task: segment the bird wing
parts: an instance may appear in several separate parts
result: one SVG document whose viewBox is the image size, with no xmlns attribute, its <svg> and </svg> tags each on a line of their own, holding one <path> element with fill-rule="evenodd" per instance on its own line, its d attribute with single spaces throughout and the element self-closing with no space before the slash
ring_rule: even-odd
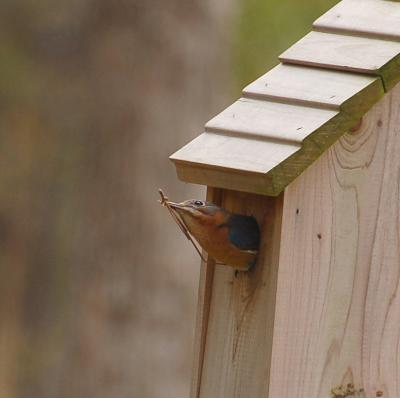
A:
<svg viewBox="0 0 400 398">
<path fill-rule="evenodd" d="M 260 243 L 260 232 L 258 224 L 254 217 L 249 216 L 237 215 L 232 214 L 226 224 L 229 230 L 229 239 L 232 244 L 241 250 L 258 250 Z"/>
</svg>

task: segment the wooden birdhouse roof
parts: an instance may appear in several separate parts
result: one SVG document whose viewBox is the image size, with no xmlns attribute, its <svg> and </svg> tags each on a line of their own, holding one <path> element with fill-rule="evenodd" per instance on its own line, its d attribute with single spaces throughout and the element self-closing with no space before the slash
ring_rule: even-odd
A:
<svg viewBox="0 0 400 398">
<path fill-rule="evenodd" d="M 295 178 L 339 138 L 358 124 L 361 117 L 389 90 L 400 81 L 400 2 L 391 0 L 343 0 L 314 22 L 312 31 L 279 56 L 280 64 L 245 88 L 242 97 L 206 124 L 205 132 L 172 155 L 171 159 L 175 164 L 179 178 L 185 181 L 211 186 L 276 196 Z"/>
</svg>

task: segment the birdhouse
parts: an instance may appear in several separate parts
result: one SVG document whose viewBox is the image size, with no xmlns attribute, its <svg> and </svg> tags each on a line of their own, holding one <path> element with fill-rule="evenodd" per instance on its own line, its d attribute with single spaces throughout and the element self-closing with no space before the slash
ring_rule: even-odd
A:
<svg viewBox="0 0 400 398">
<path fill-rule="evenodd" d="M 351 396 L 399 398 L 400 392 L 400 83 L 400 2 L 387 0 L 343 0 L 315 22 L 312 31 L 279 56 L 280 64 L 245 88 L 242 97 L 207 123 L 203 133 L 171 156 L 180 180 L 207 186 L 209 200 L 232 211 L 256 216 L 262 230 L 262 241 L 257 264 L 252 271 L 235 273 L 232 268 L 214 264 L 211 259 L 202 264 L 195 341 L 195 354 L 191 398 L 322 398 Z"/>
</svg>

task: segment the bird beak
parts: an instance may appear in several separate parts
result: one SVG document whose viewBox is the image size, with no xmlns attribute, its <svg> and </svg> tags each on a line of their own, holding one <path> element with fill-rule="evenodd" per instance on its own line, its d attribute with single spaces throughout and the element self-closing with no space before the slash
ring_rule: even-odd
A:
<svg viewBox="0 0 400 398">
<path fill-rule="evenodd" d="M 186 205 L 183 203 L 168 202 L 169 206 L 175 211 L 179 214 L 192 213 L 194 213 L 194 209 L 190 206 Z"/>
<path fill-rule="evenodd" d="M 180 203 L 170 202 L 168 202 L 169 206 L 175 211 L 179 213 L 184 212 L 186 209 L 187 211 L 187 207 Z"/>
<path fill-rule="evenodd" d="M 175 210 L 182 209 L 185 207 L 185 206 L 179 203 L 177 203 L 169 201 L 168 204 L 169 206 Z"/>
</svg>

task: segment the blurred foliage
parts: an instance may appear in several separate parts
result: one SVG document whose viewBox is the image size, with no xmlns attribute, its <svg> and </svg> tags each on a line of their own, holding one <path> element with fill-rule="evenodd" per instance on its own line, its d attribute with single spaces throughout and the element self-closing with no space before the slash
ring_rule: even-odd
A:
<svg viewBox="0 0 400 398">
<path fill-rule="evenodd" d="M 236 83 L 234 88 L 237 94 L 246 85 L 264 73 L 279 62 L 278 57 L 281 53 L 311 30 L 313 21 L 339 1 L 335 0 L 239 0 L 240 9 L 237 16 L 235 39 L 232 55 L 232 62 Z"/>
<path fill-rule="evenodd" d="M 129 397 L 152 398 L 166 396 L 182 397 L 188 395 L 198 270 L 198 258 L 163 208 L 159 207 L 157 188 L 162 187 L 176 200 L 203 195 L 202 189 L 180 183 L 168 156 L 198 133 L 224 97 L 227 46 L 222 46 L 221 39 L 225 24 L 224 9 L 200 0 L 185 2 L 178 0 L 64 0 L 58 1 L 9 0 L 1 2 L 0 13 L 0 275 L 0 398 Z M 214 88 L 211 94 L 206 82 Z"/>
</svg>

